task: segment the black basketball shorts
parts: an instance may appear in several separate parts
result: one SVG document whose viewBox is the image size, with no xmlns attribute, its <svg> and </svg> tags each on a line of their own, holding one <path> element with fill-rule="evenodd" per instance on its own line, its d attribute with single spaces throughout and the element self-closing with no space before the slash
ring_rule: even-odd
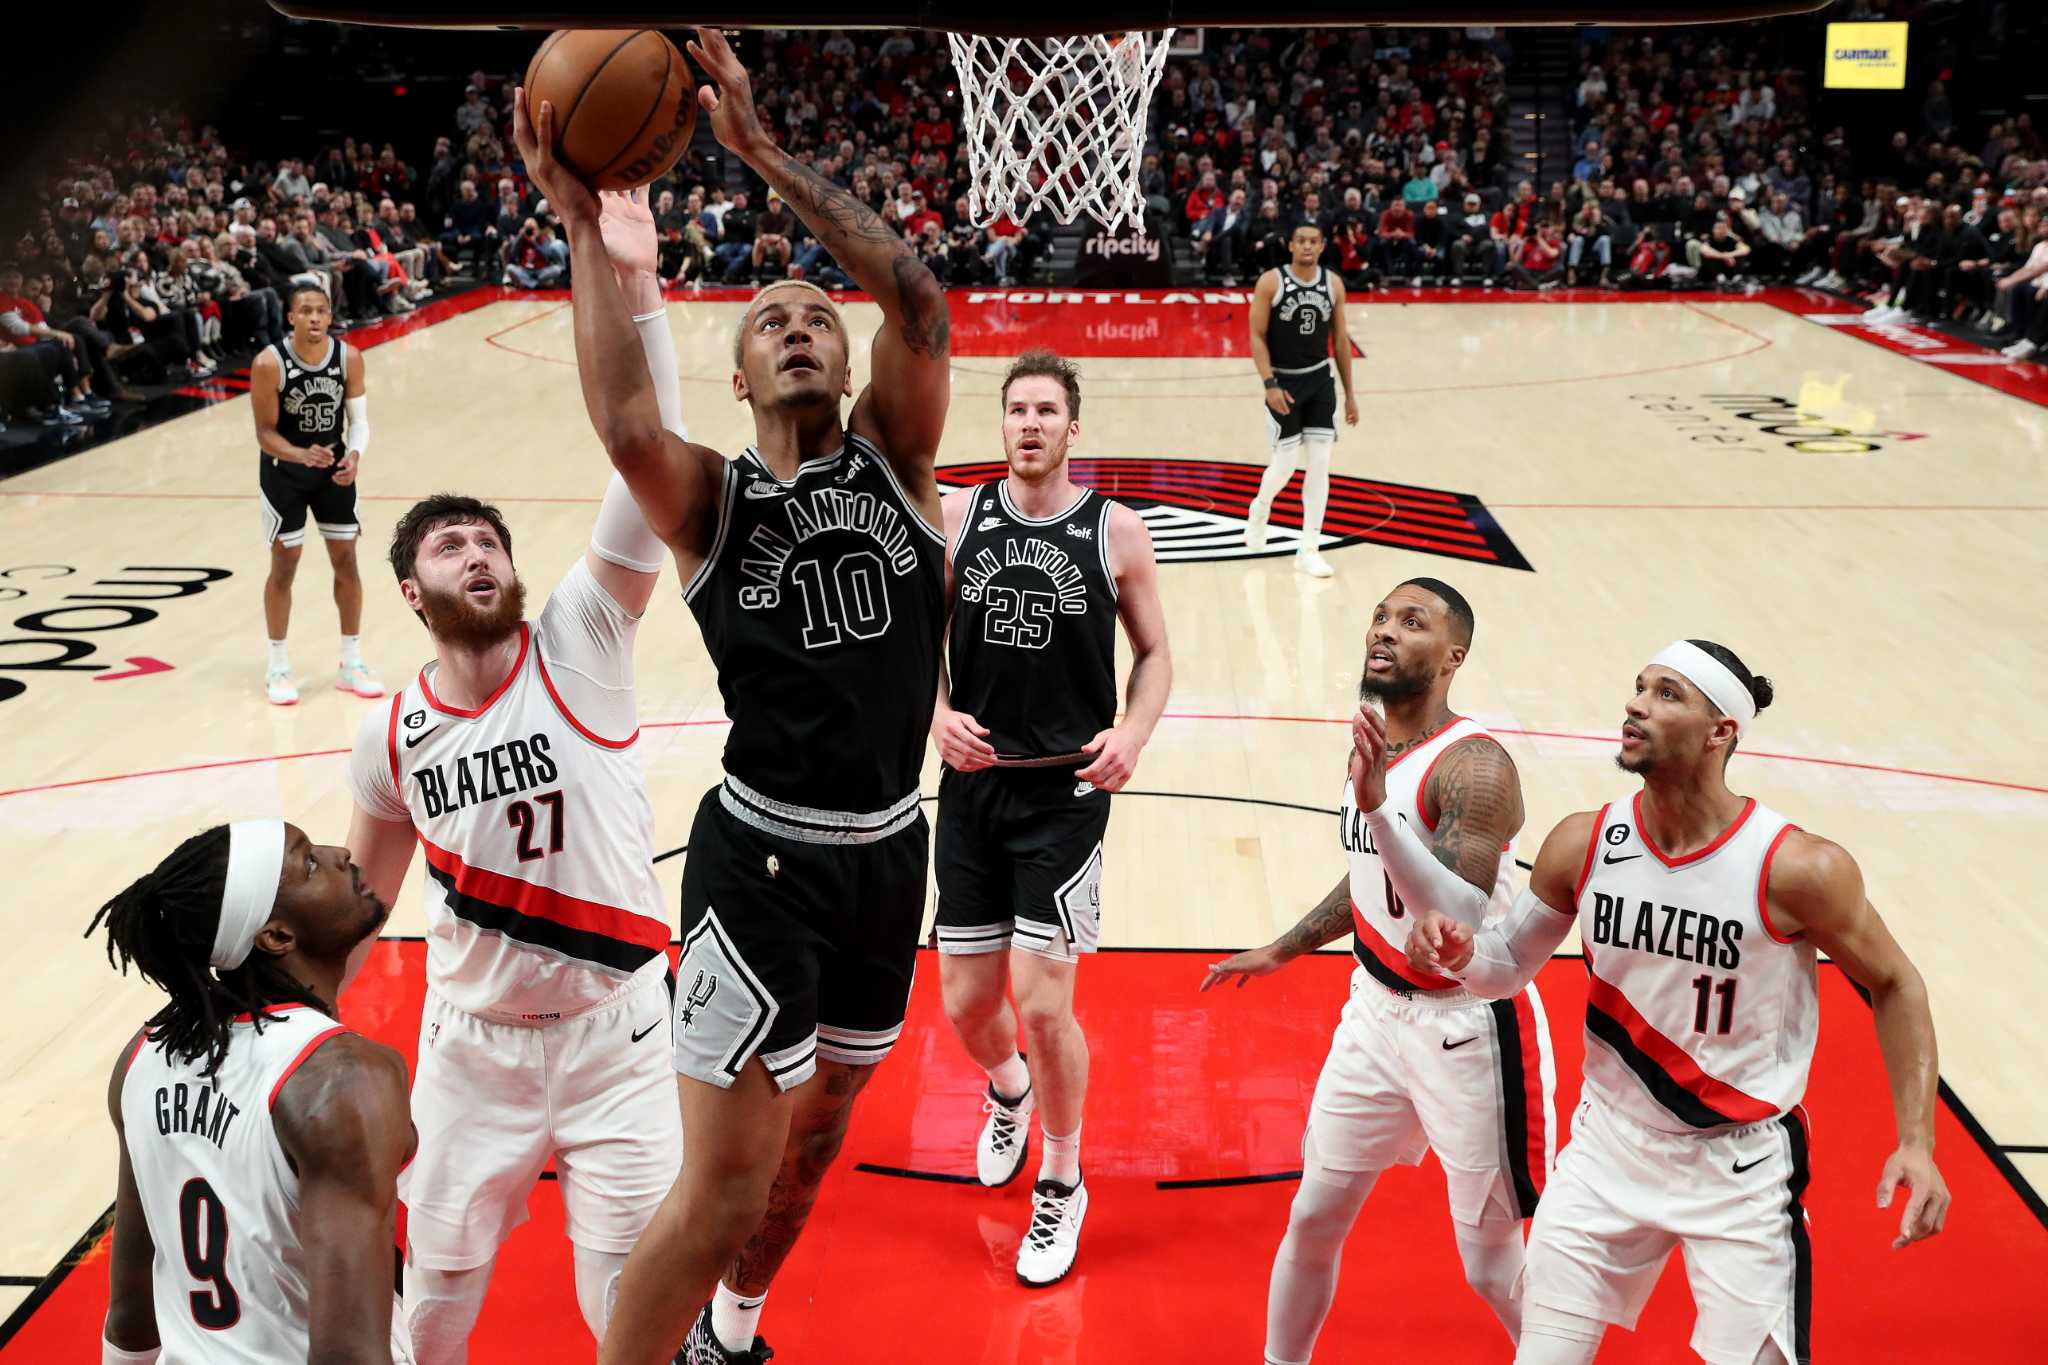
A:
<svg viewBox="0 0 2048 1365">
<path fill-rule="evenodd" d="M 259 457 L 260 512 L 265 541 L 292 547 L 302 546 L 309 510 L 321 537 L 331 541 L 354 540 L 359 534 L 356 485 L 335 485 L 331 468 L 316 468 L 285 462 L 266 454 Z"/>
<path fill-rule="evenodd" d="M 963 774 L 947 767 L 940 782 L 935 863 L 938 898 L 936 928 L 941 953 L 959 955 L 994 952 L 1013 947 L 1058 961 L 1070 961 L 1098 947 L 1103 846 L 1112 798 L 1064 769 L 985 769 Z"/>
<path fill-rule="evenodd" d="M 1337 390 L 1334 377 L 1329 367 L 1325 367 L 1299 374 L 1276 373 L 1275 377 L 1293 400 L 1290 411 L 1283 415 L 1274 412 L 1269 404 L 1264 408 L 1269 424 L 1269 433 L 1275 445 L 1284 448 L 1299 442 L 1305 434 L 1334 440 Z"/>
<path fill-rule="evenodd" d="M 859 814 L 813 810 L 771 801 L 730 777 L 701 800 L 691 831 L 681 890 L 682 945 L 674 998 L 674 1066 L 678 1072 L 723 1088 L 731 1086 L 750 1058 L 758 1056 L 780 1089 L 789 1090 L 813 1076 L 818 1057 L 851 1065 L 880 1063 L 900 1035 L 911 986 L 925 899 L 928 828 L 915 791 L 887 811 Z"/>
</svg>

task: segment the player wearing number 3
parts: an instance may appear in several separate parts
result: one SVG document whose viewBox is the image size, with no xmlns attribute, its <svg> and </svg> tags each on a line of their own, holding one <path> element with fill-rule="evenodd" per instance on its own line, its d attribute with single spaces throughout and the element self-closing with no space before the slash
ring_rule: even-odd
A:
<svg viewBox="0 0 2048 1365">
<path fill-rule="evenodd" d="M 426 865 L 427 991 L 412 1102 L 421 1148 L 400 1182 L 408 1213 L 405 1316 L 419 1365 L 462 1363 L 502 1239 L 525 1220 L 529 1193 L 550 1161 L 558 1171 L 583 1318 L 600 1338 L 625 1260 L 679 1170 L 681 1128 L 668 1061 L 667 919 L 653 866 L 653 819 L 640 757 L 632 655 L 638 624 L 655 588 L 664 553 L 622 478 L 613 475 L 589 540 L 535 619 L 527 622 L 510 532 L 494 508 L 472 499 L 442 494 L 412 507 L 395 527 L 390 560 L 406 602 L 425 622 L 437 654 L 413 683 L 364 720 L 349 768 L 356 808 L 348 844 L 374 892 L 393 903 L 417 847 Z M 648 207 L 634 196 L 606 195 L 601 220 L 581 225 L 592 258 L 582 266 L 633 301 L 617 307 L 631 362 L 671 432 L 684 429 L 673 347 L 654 274 L 657 239 Z"/>
<path fill-rule="evenodd" d="M 845 1134 L 855 1098 L 902 1030 L 925 900 L 927 831 L 917 789 L 937 686 L 945 547 L 933 464 L 949 401 L 949 321 L 942 287 L 906 242 L 862 203 L 777 147 L 755 112 L 748 75 L 720 33 L 700 28 L 689 53 L 716 85 L 697 91 L 719 140 L 774 189 L 880 308 L 870 382 L 852 405 L 852 341 L 835 305 L 816 287 L 789 280 L 762 289 L 743 312 L 734 344 L 733 397 L 751 406 L 756 443 L 731 461 L 664 428 L 630 318 L 595 231 L 597 197 L 552 155 L 555 110 L 515 102 L 515 137 L 534 180 L 563 218 L 572 250 L 576 351 L 586 405 L 598 437 L 679 572 L 731 717 L 722 782 L 701 801 L 688 839 L 673 1036 L 685 1136 L 682 1174 L 628 1262 L 600 1358 L 607 1365 L 669 1362 L 680 1340 L 690 1364 L 760 1358 L 754 1327 L 770 1281 L 795 1242 Z"/>
<path fill-rule="evenodd" d="M 1900 1144 L 1881 1174 L 1877 1203 L 1887 1207 L 1899 1183 L 1910 1188 L 1895 1248 L 1940 1231 L 1950 1198 L 1932 1158 L 1937 1073 L 1934 1031 L 1923 981 L 1866 899 L 1860 870 L 1844 850 L 1727 788 L 1725 765 L 1773 691 L 1723 645 L 1683 639 L 1662 650 L 1637 676 L 1616 762 L 1644 780 L 1633 799 L 1567 817 L 1546 839 L 1526 891 L 1503 922 L 1474 930 L 1432 911 L 1418 915 L 1406 945 L 1412 970 L 1448 976 L 1490 998 L 1521 991 L 1578 920 L 1589 974 L 1583 1101 L 1529 1236 L 1521 1365 L 1587 1365 L 1609 1322 L 1632 1328 L 1673 1247 L 1682 1247 L 1698 1313 L 1690 1346 L 1710 1365 L 1776 1365 L 1808 1361 L 1813 1262 L 1801 1201 L 1808 1179 L 1808 1130 L 1801 1105 L 1818 1029 L 1816 951 L 1824 951 L 1870 994 L 1891 1088 Z"/>
<path fill-rule="evenodd" d="M 1349 871 L 1318 907 L 1275 943 L 1211 966 L 1202 987 L 1263 974 L 1351 932 L 1358 965 L 1313 1098 L 1303 1148 L 1304 1173 L 1271 1274 L 1265 1356 L 1268 1365 L 1306 1363 L 1335 1293 L 1342 1245 L 1380 1172 L 1434 1150 L 1444 1170 L 1457 1246 L 1468 1282 L 1513 1338 L 1520 1327 L 1523 1220 L 1536 1211 L 1554 1151 L 1554 1069 L 1542 1003 L 1532 986 L 1495 1001 L 1482 1000 L 1440 973 L 1413 970 L 1400 949 L 1411 916 L 1426 909 L 1471 927 L 1493 922 L 1512 900 L 1512 840 L 1525 816 L 1513 761 L 1482 727 L 1450 710 L 1449 691 L 1473 641 L 1474 613 L 1455 587 L 1423 577 L 1400 584 L 1374 609 L 1338 822 Z"/>
</svg>

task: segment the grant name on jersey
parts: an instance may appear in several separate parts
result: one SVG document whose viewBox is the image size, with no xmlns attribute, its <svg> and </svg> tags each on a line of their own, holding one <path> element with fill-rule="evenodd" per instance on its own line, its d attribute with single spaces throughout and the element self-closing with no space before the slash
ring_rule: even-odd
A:
<svg viewBox="0 0 2048 1365">
<path fill-rule="evenodd" d="M 793 494 L 781 505 L 790 529 L 786 536 L 765 522 L 756 526 L 748 537 L 748 553 L 740 558 L 739 569 L 748 581 L 738 591 L 738 603 L 746 609 L 772 609 L 779 603 L 784 569 L 799 547 L 818 535 L 839 530 L 870 537 L 893 572 L 899 577 L 913 574 L 919 567 L 918 553 L 900 512 L 872 493 L 825 486 L 804 495 Z M 858 452 L 849 458 L 860 461 Z"/>
<path fill-rule="evenodd" d="M 159 1135 L 190 1134 L 206 1139 L 218 1148 L 222 1147 L 232 1123 L 241 1113 L 239 1106 L 217 1094 L 211 1085 L 200 1084 L 193 1095 L 193 1086 L 182 1082 L 156 1088 L 153 1106 Z"/>
<path fill-rule="evenodd" d="M 1642 900 L 1632 912 L 1625 898 L 1595 891 L 1593 912 L 1586 936 L 1597 946 L 1632 950 L 1732 971 L 1740 964 L 1743 924 L 1703 912 Z"/>
<path fill-rule="evenodd" d="M 555 783 L 559 772 L 549 753 L 548 735 L 536 732 L 524 740 L 512 739 L 473 754 L 460 755 L 412 773 L 429 819 L 476 804 L 515 795 L 535 787 Z"/>
</svg>

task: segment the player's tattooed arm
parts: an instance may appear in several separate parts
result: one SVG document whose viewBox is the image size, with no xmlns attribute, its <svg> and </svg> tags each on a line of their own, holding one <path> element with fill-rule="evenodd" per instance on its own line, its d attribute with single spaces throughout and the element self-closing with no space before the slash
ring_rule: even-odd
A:
<svg viewBox="0 0 2048 1365">
<path fill-rule="evenodd" d="M 1472 742 L 1453 745 L 1436 766 L 1423 800 L 1436 812 L 1436 827 L 1428 845 L 1437 862 L 1482 892 L 1491 893 L 1504 847 L 1522 827 L 1524 812 L 1518 775 L 1513 761 L 1499 745 L 1489 742 Z"/>
<path fill-rule="evenodd" d="M 1270 974 L 1302 954 L 1314 952 L 1353 930 L 1348 873 L 1308 914 L 1271 944 L 1242 952 L 1210 965 L 1199 988 L 1202 992 L 1233 978 L 1240 987 L 1250 978 Z"/>
</svg>

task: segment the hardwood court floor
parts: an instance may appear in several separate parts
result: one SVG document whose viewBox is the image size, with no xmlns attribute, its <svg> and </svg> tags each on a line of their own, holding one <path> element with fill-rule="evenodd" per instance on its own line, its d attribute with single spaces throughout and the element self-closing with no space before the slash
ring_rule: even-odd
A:
<svg viewBox="0 0 2048 1365">
<path fill-rule="evenodd" d="M 1366 614 L 1388 586 L 1421 572 L 1454 581 L 1476 605 L 1479 635 L 1454 701 L 1500 733 L 1521 767 L 1530 819 L 1522 854 L 1562 815 L 1628 791 L 1610 749 L 1635 668 L 1676 634 L 1721 639 L 1778 682 L 1779 698 L 1732 769 L 1734 784 L 1856 853 L 1877 903 L 1931 982 L 1947 1081 L 1984 1133 L 2048 1189 L 2048 1022 L 2035 1004 L 2048 984 L 2048 943 L 2027 869 L 2048 825 L 2048 747 L 2038 723 L 2047 640 L 2047 376 L 1907 328 L 1865 333 L 1819 295 L 1632 303 L 1593 298 L 1368 303 L 1353 309 L 1364 423 L 1339 438 L 1328 583 L 1234 551 L 1244 500 L 1266 456 L 1257 385 L 1245 356 L 1243 291 L 1176 295 L 955 295 L 956 400 L 941 460 L 950 467 L 1000 460 L 995 391 L 1008 356 L 1045 343 L 1082 358 L 1087 477 L 1150 508 L 1177 668 L 1174 701 L 1109 832 L 1104 939 L 1115 946 L 1224 948 L 1265 940 L 1324 891 L 1342 869 L 1321 812 L 1334 808 Z M 114 1161 L 103 1088 L 114 1053 L 153 1001 L 149 987 L 117 978 L 79 933 L 100 901 L 203 823 L 280 812 L 332 840 L 347 826 L 342 762 L 365 703 L 330 690 L 333 621 L 318 551 L 302 564 L 293 639 L 304 702 L 284 711 L 261 702 L 260 581 L 249 410 L 239 397 L 0 486 L 0 865 L 8 869 L 0 926 L 23 964 L 0 1008 L 0 1099 L 19 1118 L 0 1156 L 0 1176 L 32 1191 L 0 1233 L 0 1295 L 23 1296 L 108 1205 Z M 363 474 L 368 656 L 394 687 L 421 662 L 424 638 L 377 562 L 392 520 L 415 496 L 451 487 L 500 500 L 536 601 L 581 549 L 607 470 L 581 413 L 564 299 L 510 295 L 411 329 L 368 352 L 378 437 Z M 637 667 L 660 846 L 681 845 L 697 794 L 715 778 L 723 728 L 714 681 L 683 604 L 663 591 L 642 632 Z M 732 452 L 749 439 L 725 366 L 737 302 L 682 299 L 671 306 L 693 435 Z M 1886 1096 L 1873 1075 L 1835 1123 L 1888 1129 Z M 395 935 L 421 930 L 415 878 L 392 921 Z M 1834 1009 L 1825 1027 L 1868 1034 L 1867 1017 Z M 854 303 L 848 321 L 864 341 L 878 315 Z M 1949 1236 L 1975 1236 L 1967 1204 Z M 660 865 L 673 896 L 682 860 Z"/>
</svg>

